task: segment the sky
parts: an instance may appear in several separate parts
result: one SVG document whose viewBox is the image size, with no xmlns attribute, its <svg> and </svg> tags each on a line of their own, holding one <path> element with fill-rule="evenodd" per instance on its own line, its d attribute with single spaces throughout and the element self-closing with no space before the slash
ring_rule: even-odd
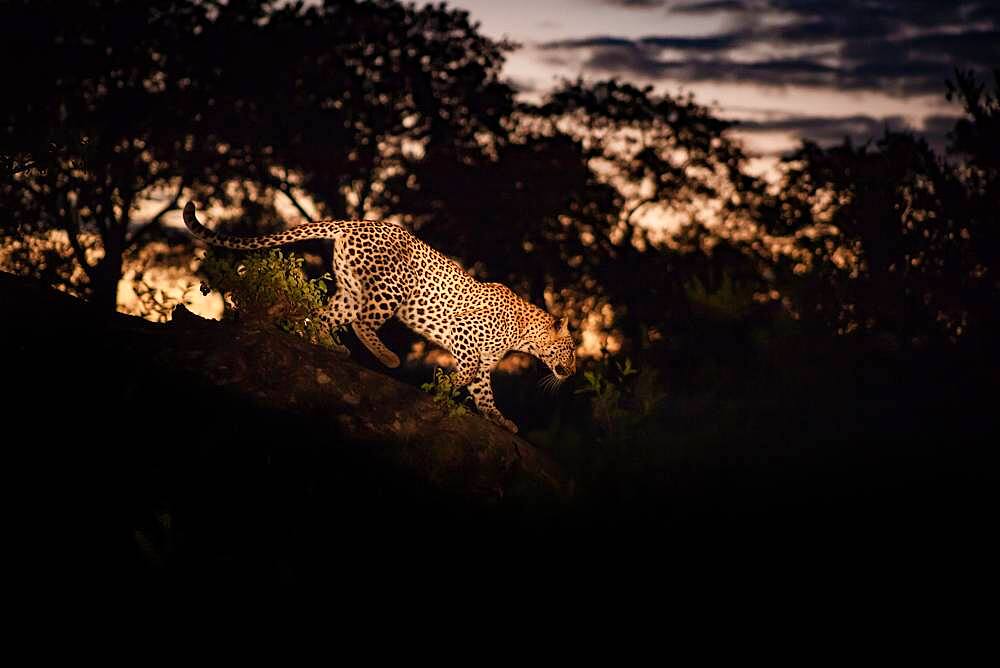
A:
<svg viewBox="0 0 1000 668">
<path fill-rule="evenodd" d="M 562 78 L 614 78 L 650 84 L 663 93 L 693 92 L 699 103 L 716 106 L 721 117 L 740 121 L 738 133 L 750 151 L 772 156 L 794 148 L 802 137 L 825 144 L 838 143 L 847 135 L 860 142 L 881 135 L 885 127 L 922 131 L 939 150 L 960 109 L 945 100 L 945 82 L 956 65 L 985 73 L 1000 65 L 1000 0 L 449 0 L 450 5 L 468 10 L 487 36 L 511 39 L 522 46 L 508 57 L 505 73 L 527 99 L 538 99 Z"/>
</svg>

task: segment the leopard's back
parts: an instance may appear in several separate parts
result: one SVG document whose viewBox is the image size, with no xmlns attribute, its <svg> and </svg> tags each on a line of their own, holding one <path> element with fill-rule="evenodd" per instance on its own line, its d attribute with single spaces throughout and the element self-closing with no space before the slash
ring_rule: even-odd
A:
<svg viewBox="0 0 1000 668">
<path fill-rule="evenodd" d="M 414 274 L 413 289 L 398 311 L 397 316 L 402 322 L 415 331 L 425 336 L 435 343 L 449 349 L 452 345 L 456 316 L 483 302 L 483 295 L 490 289 L 469 274 L 453 260 L 413 236 L 414 243 L 411 264 Z"/>
</svg>

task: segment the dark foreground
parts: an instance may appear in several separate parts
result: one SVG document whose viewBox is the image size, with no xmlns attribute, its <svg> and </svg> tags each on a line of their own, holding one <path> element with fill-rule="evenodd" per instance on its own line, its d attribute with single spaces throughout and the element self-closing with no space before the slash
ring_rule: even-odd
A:
<svg viewBox="0 0 1000 668">
<path fill-rule="evenodd" d="M 571 571 L 602 577 L 626 576 L 642 566 L 664 569 L 667 560 L 705 555 L 732 566 L 765 555 L 800 568 L 836 554 L 863 561 L 889 549 L 909 560 L 942 553 L 978 559 L 995 528 L 996 409 L 990 396 L 971 398 L 959 388 L 938 395 L 832 406 L 831 410 L 871 411 L 866 432 L 835 433 L 795 448 L 742 434 L 718 434 L 729 443 L 653 471 L 623 469 L 610 484 L 573 484 L 557 459 L 519 445 L 528 458 L 513 464 L 491 445 L 490 425 L 473 420 L 465 433 L 476 456 L 436 444 L 432 434 L 410 435 L 406 452 L 419 454 L 399 465 L 399 434 L 386 432 L 384 444 L 375 436 L 330 427 L 331 417 L 305 407 L 278 409 L 259 392 L 247 393 L 240 380 L 199 377 L 164 348 L 154 325 L 126 318 L 97 320 L 72 299 L 0 274 L 0 338 L 5 356 L 5 449 L 31 461 L 18 490 L 18 514 L 31 530 L 60 544 L 53 568 L 74 568 L 95 559 L 138 586 L 168 589 L 180 584 L 229 588 L 361 578 L 459 577 L 465 582 L 502 573 Z M 440 458 L 459 457 L 461 467 L 434 468 Z M 381 397 L 382 407 L 412 400 L 404 388 L 402 398 Z"/>
</svg>

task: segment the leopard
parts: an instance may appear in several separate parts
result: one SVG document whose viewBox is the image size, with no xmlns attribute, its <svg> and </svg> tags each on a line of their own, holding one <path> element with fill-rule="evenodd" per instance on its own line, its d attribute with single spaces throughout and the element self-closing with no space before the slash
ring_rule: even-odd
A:
<svg viewBox="0 0 1000 668">
<path fill-rule="evenodd" d="M 497 408 L 492 384 L 492 372 L 508 353 L 517 351 L 540 359 L 553 374 L 545 378 L 557 386 L 575 373 L 577 346 L 566 317 L 558 317 L 517 295 L 504 284 L 479 281 L 452 259 L 423 242 L 400 225 L 385 220 L 323 220 L 301 224 L 280 232 L 250 238 L 217 233 L 199 222 L 193 201 L 186 204 L 182 219 L 192 235 L 210 245 L 246 251 L 270 248 L 310 239 L 332 240 L 335 290 L 318 317 L 324 325 L 334 331 L 349 325 L 363 345 L 387 368 L 397 368 L 400 358 L 379 339 L 378 330 L 392 317 L 453 356 L 456 365 L 448 376 L 454 389 L 466 388 L 478 411 L 488 419 L 515 434 L 519 428 Z"/>
</svg>

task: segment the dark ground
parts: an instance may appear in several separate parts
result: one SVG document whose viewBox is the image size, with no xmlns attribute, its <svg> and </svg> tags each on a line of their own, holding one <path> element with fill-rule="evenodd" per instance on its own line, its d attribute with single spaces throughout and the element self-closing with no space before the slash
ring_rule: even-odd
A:
<svg viewBox="0 0 1000 668">
<path fill-rule="evenodd" d="M 627 578 L 646 567 L 673 575 L 667 564 L 680 559 L 704 568 L 708 562 L 728 570 L 758 559 L 772 567 L 812 569 L 822 563 L 881 564 L 891 569 L 943 555 L 969 564 L 982 559 L 996 529 L 996 406 L 992 395 L 974 400 L 956 386 L 937 396 L 861 399 L 792 416 L 780 431 L 766 425 L 783 407 L 766 396 L 757 397 L 760 413 L 722 422 L 746 425 L 751 432 L 714 434 L 698 452 L 687 452 L 650 471 L 624 466 L 578 487 L 571 502 L 522 506 L 481 502 L 443 491 L 414 475 L 389 466 L 362 447 L 318 430 L 322 423 L 296 413 L 264 410 L 251 398 L 165 366 L 147 334 L 156 325 L 123 319 L 113 326 L 92 317 L 72 299 L 4 275 L 0 288 L 0 344 L 5 352 L 5 449 L 31 463 L 13 467 L 17 514 L 31 531 L 58 545 L 51 568 L 76 569 L 95 561 L 140 586 L 165 591 L 177 585 L 243 588 L 341 579 L 450 577 L 466 583 L 501 573 L 581 573 L 583 578 Z M 795 425 L 812 419 L 829 421 L 828 439 L 788 443 L 800 433 L 817 433 Z"/>
</svg>

